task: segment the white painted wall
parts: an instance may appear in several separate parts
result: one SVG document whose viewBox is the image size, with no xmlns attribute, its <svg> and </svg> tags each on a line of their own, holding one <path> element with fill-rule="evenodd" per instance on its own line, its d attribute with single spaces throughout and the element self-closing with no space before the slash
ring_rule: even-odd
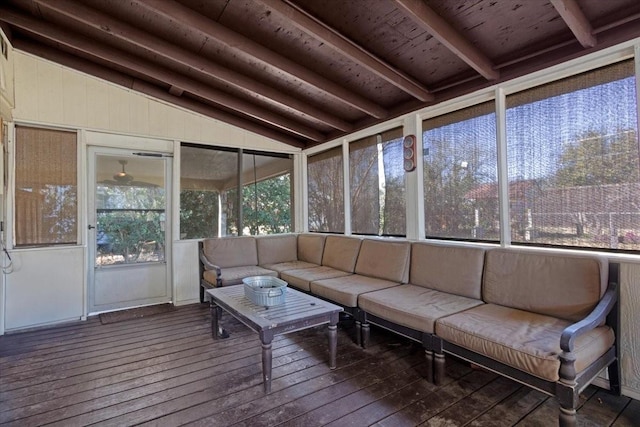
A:
<svg viewBox="0 0 640 427">
<path fill-rule="evenodd" d="M 14 78 L 13 55 L 13 51 L 8 47 L 6 59 L 1 53 L 0 56 L 0 117 L 6 121 L 11 121 L 11 111 L 15 104 L 14 99 Z M 9 46 L 7 37 L 0 28 L 0 38 Z"/>
<path fill-rule="evenodd" d="M 179 149 L 179 141 L 289 153 L 300 153 L 299 149 L 290 146 L 152 98 L 19 51 L 11 51 L 13 62 L 9 71 L 16 102 L 12 114 L 14 123 L 74 129 L 79 131 L 79 201 L 80 209 L 78 245 L 61 251 L 60 248 L 12 249 L 8 232 L 10 252 L 16 263 L 13 273 L 5 275 L 6 298 L 2 307 L 10 308 L 1 318 L 8 319 L 5 330 L 18 329 L 86 317 L 87 267 L 87 233 L 86 228 L 87 198 L 85 177 L 87 169 L 87 145 L 97 145 L 125 148 L 153 149 L 172 153 Z M 172 226 L 174 231 L 171 272 L 173 300 L 176 305 L 199 301 L 199 286 L 196 241 L 180 242 L 178 238 L 179 188 L 173 186 Z M 173 165 L 173 177 L 176 182 L 180 175 L 178 154 Z M 7 227 L 12 228 L 10 195 L 6 203 L 8 209 Z M 12 141 L 9 145 L 9 157 L 13 156 Z"/>
<path fill-rule="evenodd" d="M 640 289 L 640 263 L 621 263 L 620 304 L 621 328 L 620 335 L 622 379 L 623 394 L 632 397 L 636 399 L 640 399 Z"/>
<path fill-rule="evenodd" d="M 84 299 L 85 295 L 84 280 L 85 275 L 84 264 L 84 251 L 82 247 L 42 249 L 12 252 L 11 256 L 13 261 L 13 273 L 6 276 L 6 307 L 5 326 L 6 330 L 26 328 L 52 323 L 80 319 L 83 315 Z"/>
<path fill-rule="evenodd" d="M 0 220 L 3 220 L 5 210 L 4 205 L 5 198 L 3 177 L 4 175 L 4 144 L 7 144 L 6 135 L 2 134 L 3 130 L 12 119 L 12 111 L 15 103 L 14 92 L 14 80 L 13 51 L 8 43 L 8 39 L 2 29 L 0 29 L 0 37 L 7 47 L 7 56 L 0 54 Z M 3 334 L 5 329 L 5 294 L 4 275 L 0 274 L 0 334 Z M 5 233 L 0 231 L 0 242 L 4 242 Z M 3 254 L 0 254 L 0 263 L 4 264 L 5 258 Z"/>
<path fill-rule="evenodd" d="M 174 294 L 175 300 L 179 303 L 194 302 L 199 301 L 199 285 L 200 281 L 199 274 L 198 247 L 197 241 L 193 240 L 185 240 L 174 242 L 173 253 L 174 257 L 173 264 L 174 265 L 173 272 Z"/>
<path fill-rule="evenodd" d="M 16 122 L 59 126 L 135 136 L 149 137 L 226 146 L 294 153 L 301 150 L 207 117 L 166 103 L 48 61 L 14 50 L 16 104 L 13 115 Z"/>
</svg>

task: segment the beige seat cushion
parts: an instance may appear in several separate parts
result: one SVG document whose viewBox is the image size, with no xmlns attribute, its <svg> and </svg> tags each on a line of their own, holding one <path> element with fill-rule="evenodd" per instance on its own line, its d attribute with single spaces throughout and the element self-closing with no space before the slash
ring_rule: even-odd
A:
<svg viewBox="0 0 640 427">
<path fill-rule="evenodd" d="M 421 242 L 413 242 L 411 248 L 411 262 L 409 282 L 411 284 L 425 287 L 470 298 L 481 299 L 482 278 L 485 252 L 483 248 L 436 244 Z"/>
<path fill-rule="evenodd" d="M 445 340 L 489 357 L 543 379 L 551 381 L 558 381 L 560 362 L 558 356 L 561 352 L 559 344 L 561 333 L 572 322 L 493 304 L 485 304 L 463 312 L 436 320 L 436 334 Z M 608 326 L 601 326 L 581 336 L 575 341 L 576 371 L 580 372 L 606 352 L 614 344 L 614 334 Z"/>
<path fill-rule="evenodd" d="M 608 284 L 608 262 L 606 258 L 588 254 L 582 255 L 540 253 L 530 250 L 507 248 L 487 250 L 482 294 L 485 302 L 519 309 L 531 312 L 563 319 L 574 322 L 579 321 L 592 311 L 604 293 Z"/>
<path fill-rule="evenodd" d="M 255 237 L 257 249 L 258 265 L 263 266 L 295 261 L 297 260 L 297 235 L 293 234 L 282 234 L 278 235 L 267 235 Z"/>
<path fill-rule="evenodd" d="M 281 272 L 281 279 L 286 281 L 289 285 L 307 292 L 310 292 L 310 283 L 315 280 L 326 279 L 351 275 L 351 273 L 325 266 L 294 270 L 289 270 Z"/>
<path fill-rule="evenodd" d="M 358 299 L 358 304 L 360 308 L 367 312 L 397 324 L 428 333 L 434 333 L 436 320 L 442 317 L 456 313 L 483 304 L 480 300 L 460 296 L 434 290 L 410 284 L 400 286 L 362 294 Z"/>
<path fill-rule="evenodd" d="M 371 292 L 400 285 L 396 282 L 354 274 L 347 276 L 330 279 L 312 281 L 310 285 L 311 293 L 330 300 L 347 307 L 358 307 L 358 296 L 366 292 Z"/>
<path fill-rule="evenodd" d="M 284 271 L 319 267 L 322 259 L 325 236 L 305 234 L 301 235 L 290 234 L 288 235 L 273 235 L 256 237 L 259 265 L 265 268 L 276 271 L 280 273 Z"/>
<path fill-rule="evenodd" d="M 331 235 L 326 238 L 322 261 L 322 265 L 350 273 L 354 272 L 355 267 L 359 252 L 362 240 L 361 238 L 333 235 Z"/>
<path fill-rule="evenodd" d="M 257 266 L 245 266 L 243 267 L 235 267 L 223 268 L 221 271 L 221 285 L 225 286 L 241 284 L 243 278 L 253 276 L 260 276 L 264 275 L 278 277 L 278 272 Z M 210 271 L 205 271 L 203 276 L 206 281 L 212 284 L 216 284 L 216 272 L 212 270 Z"/>
<path fill-rule="evenodd" d="M 286 262 L 274 264 L 266 264 L 262 265 L 262 267 L 279 272 L 280 273 L 290 270 L 295 270 L 312 268 L 319 267 L 319 265 L 303 261 L 298 260 L 294 261 Z"/>
<path fill-rule="evenodd" d="M 258 264 L 257 250 L 255 238 L 251 236 L 241 236 L 237 237 L 226 237 L 203 239 L 203 252 L 209 262 L 222 268 L 228 267 L 257 266 Z"/>
<path fill-rule="evenodd" d="M 395 282 L 404 283 L 408 281 L 410 255 L 411 244 L 406 241 L 393 241 L 369 239 L 364 239 L 361 245 L 354 273 L 367 276 L 384 279 Z"/>
<path fill-rule="evenodd" d="M 320 265 L 322 262 L 326 236 L 321 234 L 314 234 L 304 233 L 298 235 L 297 244 L 297 260 L 304 261 L 314 264 Z"/>
</svg>

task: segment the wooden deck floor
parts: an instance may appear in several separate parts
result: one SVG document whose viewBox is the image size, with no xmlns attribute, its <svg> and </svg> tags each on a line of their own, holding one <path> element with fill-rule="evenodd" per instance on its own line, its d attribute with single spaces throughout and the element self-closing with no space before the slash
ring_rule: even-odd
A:
<svg viewBox="0 0 640 427">
<path fill-rule="evenodd" d="M 66 325 L 0 336 L 0 424 L 27 426 L 43 425 L 80 426 L 94 424 L 120 426 L 131 425 L 282 426 L 408 426 L 419 425 L 442 426 L 547 426 L 557 424 L 557 406 L 554 400 L 511 381 L 448 358 L 446 383 L 438 388 L 423 379 L 425 364 L 420 346 L 379 329 L 372 328 L 372 345 L 364 351 L 352 342 L 353 326 L 346 321 L 339 327 L 338 368 L 332 372 L 327 365 L 327 345 L 324 327 L 277 337 L 274 341 L 272 394 L 264 395 L 261 380 L 260 344 L 255 334 L 225 314 L 223 320 L 232 334 L 229 339 L 214 342 L 210 336 L 209 312 L 205 305 L 192 305 L 178 308 L 170 313 L 105 325 L 97 318 Z M 580 426 L 640 426 L 640 402 L 624 397 L 614 397 L 592 386 L 584 393 L 579 414 Z"/>
</svg>

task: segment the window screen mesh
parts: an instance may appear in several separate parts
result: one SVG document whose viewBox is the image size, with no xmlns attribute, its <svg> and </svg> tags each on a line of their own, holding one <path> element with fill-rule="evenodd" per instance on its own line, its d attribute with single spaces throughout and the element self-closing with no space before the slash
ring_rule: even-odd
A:
<svg viewBox="0 0 640 427">
<path fill-rule="evenodd" d="M 406 235 L 406 226 L 405 191 L 403 163 L 402 127 L 388 131 L 352 142 L 349 147 L 350 190 L 351 196 L 351 220 L 352 232 L 360 234 L 383 235 Z"/>
<path fill-rule="evenodd" d="M 497 175 L 496 132 L 495 105 L 492 101 L 423 121 L 425 231 L 427 237 L 453 238 L 477 240 L 499 240 L 499 209 Z"/>
<path fill-rule="evenodd" d="M 244 152 L 243 157 L 243 162 L 245 173 L 243 174 L 242 213 L 244 231 L 252 235 L 274 234 L 291 232 L 292 228 L 290 172 L 292 168 L 292 159 L 272 156 L 264 154 L 260 155 L 252 152 Z"/>
<path fill-rule="evenodd" d="M 344 233 L 344 181 L 342 147 L 337 147 L 330 150 L 308 157 L 308 225 L 310 231 Z"/>
<path fill-rule="evenodd" d="M 507 98 L 507 132 L 510 220 L 512 241 L 520 243 L 636 250 L 640 248 L 640 169 L 638 152 L 635 81 L 632 61 L 626 61 L 515 94 Z"/>
<path fill-rule="evenodd" d="M 197 147 L 183 144 L 181 148 L 180 207 L 180 235 L 182 239 L 207 238 L 218 237 L 219 233 L 219 217 L 225 226 L 231 219 L 225 209 L 226 205 L 223 201 L 227 196 L 224 183 L 232 180 L 237 176 L 238 152 L 218 150 L 208 147 Z M 221 216 L 220 208 L 223 207 Z"/>
<path fill-rule="evenodd" d="M 244 150 L 241 158 L 239 149 L 183 143 L 181 147 L 180 210 L 180 230 L 182 239 L 202 238 L 232 235 L 252 235 L 290 232 L 292 228 L 290 175 L 293 163 L 290 156 L 282 154 Z M 239 195 L 238 188 L 240 184 L 242 190 Z"/>
</svg>

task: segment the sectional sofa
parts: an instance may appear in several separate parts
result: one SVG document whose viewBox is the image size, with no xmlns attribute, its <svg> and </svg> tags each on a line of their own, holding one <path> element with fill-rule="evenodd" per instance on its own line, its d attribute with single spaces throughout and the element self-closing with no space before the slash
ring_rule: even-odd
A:
<svg viewBox="0 0 640 427">
<path fill-rule="evenodd" d="M 280 277 L 295 288 L 341 305 L 356 321 L 356 342 L 365 347 L 370 339 L 370 323 L 395 332 L 423 344 L 428 365 L 428 380 L 440 385 L 444 377 L 445 354 L 450 354 L 513 379 L 557 398 L 560 405 L 559 421 L 562 426 L 575 426 L 579 394 L 607 367 L 611 392 L 621 393 L 617 343 L 618 317 L 617 264 L 611 264 L 604 258 L 588 253 L 577 255 L 512 248 L 465 246 L 453 243 L 441 244 L 393 239 L 363 238 L 349 236 L 303 233 L 252 237 L 229 237 L 204 240 L 200 245 L 202 287 L 225 286 L 240 283 L 243 277 L 266 274 Z"/>
</svg>

